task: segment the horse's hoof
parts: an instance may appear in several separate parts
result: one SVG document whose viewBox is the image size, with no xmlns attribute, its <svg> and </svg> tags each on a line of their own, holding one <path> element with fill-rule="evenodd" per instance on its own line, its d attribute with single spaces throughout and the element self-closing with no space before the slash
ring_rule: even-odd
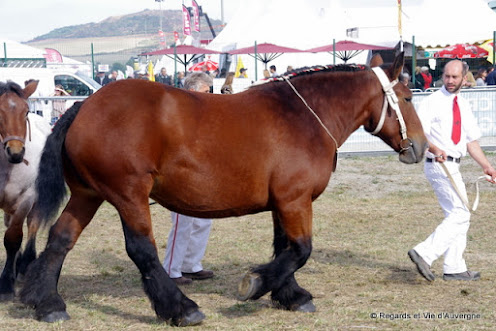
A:
<svg viewBox="0 0 496 331">
<path fill-rule="evenodd" d="M 70 318 L 69 314 L 65 311 L 56 311 L 58 312 L 53 312 L 44 316 L 42 316 L 38 319 L 41 321 L 49 323 L 54 323 L 56 322 L 69 320 Z"/>
<path fill-rule="evenodd" d="M 0 302 L 6 302 L 13 301 L 14 297 L 14 293 L 3 293 L 1 294 L 0 295 Z"/>
<path fill-rule="evenodd" d="M 245 301 L 253 297 L 262 286 L 263 285 L 263 281 L 259 274 L 253 273 L 249 273 L 245 275 L 245 276 L 238 285 L 238 296 L 237 296 L 240 301 Z"/>
<path fill-rule="evenodd" d="M 198 325 L 199 324 L 205 319 L 205 315 L 199 310 L 196 310 L 191 313 L 187 315 L 182 319 L 181 319 L 177 325 L 178 326 L 182 327 Z"/>
<path fill-rule="evenodd" d="M 312 301 L 312 299 L 304 304 L 299 306 L 295 309 L 295 311 L 307 313 L 312 313 L 316 311 L 316 308 Z"/>
</svg>

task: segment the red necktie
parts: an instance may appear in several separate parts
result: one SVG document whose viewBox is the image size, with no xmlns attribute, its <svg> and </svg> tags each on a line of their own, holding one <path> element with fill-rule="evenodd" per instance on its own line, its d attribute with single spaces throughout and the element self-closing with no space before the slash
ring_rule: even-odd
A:
<svg viewBox="0 0 496 331">
<path fill-rule="evenodd" d="M 456 95 L 453 101 L 453 120 L 452 133 L 451 138 L 455 145 L 460 141 L 461 133 L 461 120 L 460 109 L 457 101 L 457 97 Z"/>
</svg>

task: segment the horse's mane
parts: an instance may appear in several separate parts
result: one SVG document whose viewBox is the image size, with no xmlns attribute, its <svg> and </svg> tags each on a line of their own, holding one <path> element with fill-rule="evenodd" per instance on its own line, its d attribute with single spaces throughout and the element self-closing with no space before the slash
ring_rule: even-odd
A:
<svg viewBox="0 0 496 331">
<path fill-rule="evenodd" d="M 337 65 L 319 65 L 308 67 L 303 67 L 295 69 L 278 76 L 261 80 L 252 85 L 258 85 L 273 82 L 288 80 L 293 78 L 298 77 L 309 75 L 320 72 L 350 72 L 363 71 L 369 69 L 369 67 L 364 65 L 350 64 L 341 64 Z"/>
<path fill-rule="evenodd" d="M 17 83 L 10 81 L 5 82 L 7 83 L 1 82 L 0 83 L 0 95 L 2 95 L 8 92 L 13 92 L 19 96 L 19 97 L 23 97 L 24 93 L 23 94 L 23 90 Z"/>
</svg>

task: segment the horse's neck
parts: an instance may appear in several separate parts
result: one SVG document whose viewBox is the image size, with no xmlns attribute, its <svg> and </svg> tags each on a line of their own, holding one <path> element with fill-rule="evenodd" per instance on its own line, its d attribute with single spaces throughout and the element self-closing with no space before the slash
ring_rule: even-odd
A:
<svg viewBox="0 0 496 331">
<path fill-rule="evenodd" d="M 315 89 L 307 97 L 309 106 L 315 111 L 326 127 L 334 136 L 341 146 L 353 132 L 360 127 L 368 116 L 365 112 L 366 105 L 370 100 L 372 96 L 368 90 L 364 90 L 364 86 L 368 86 L 368 76 L 357 73 L 353 73 L 354 77 L 352 79 L 346 78 L 346 80 L 334 79 L 329 79 L 319 84 L 319 88 Z M 343 89 L 347 89 L 351 92 L 343 96 Z"/>
</svg>

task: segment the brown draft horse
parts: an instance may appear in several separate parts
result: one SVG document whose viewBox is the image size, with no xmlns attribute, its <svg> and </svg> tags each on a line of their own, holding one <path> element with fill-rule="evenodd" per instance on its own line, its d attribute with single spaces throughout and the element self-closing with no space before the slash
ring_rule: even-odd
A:
<svg viewBox="0 0 496 331">
<path fill-rule="evenodd" d="M 20 278 L 25 274 L 28 264 L 36 258 L 36 236 L 40 222 L 33 211 L 33 207 L 36 202 L 35 182 L 38 172 L 38 165 L 46 139 L 51 129 L 48 123 L 40 116 L 29 113 L 27 98 L 37 89 L 38 81 L 28 84 L 23 90 L 18 84 L 11 82 L 4 83 L 0 81 L 0 139 L 3 149 L 0 153 L 0 208 L 4 213 L 4 222 L 7 228 L 4 237 L 4 244 L 6 251 L 6 261 L 0 279 L 0 301 L 12 300 L 14 296 L 14 290 L 15 280 Z M 28 231 L 28 239 L 24 251 L 20 252 L 23 239 L 23 224 L 27 219 Z"/>
<path fill-rule="evenodd" d="M 170 210 L 197 217 L 220 218 L 272 210 L 274 229 L 274 260 L 251 270 L 238 286 L 240 299 L 257 299 L 270 291 L 273 302 L 288 310 L 311 312 L 315 310 L 311 294 L 297 284 L 294 273 L 305 264 L 312 250 L 312 202 L 325 190 L 335 165 L 337 148 L 362 124 L 369 133 L 378 126 L 384 113 L 384 122 L 378 136 L 399 153 L 400 160 L 406 163 L 421 162 L 427 143 L 411 100 L 412 93 L 401 84 L 395 85 L 392 95 L 397 96 L 400 114 L 385 104 L 385 93 L 375 73 L 366 67 L 340 66 L 293 75 L 291 79 L 266 83 L 233 95 L 214 95 L 187 91 L 141 80 L 126 80 L 109 84 L 80 104 L 69 110 L 59 121 L 47 141 L 42 157 L 37 185 L 40 197 L 39 210 L 43 218 L 53 217 L 64 196 L 64 177 L 71 191 L 70 200 L 50 232 L 46 250 L 28 267 L 27 282 L 21 293 L 21 301 L 35 308 L 37 319 L 50 322 L 68 319 L 65 303 L 57 291 L 58 278 L 65 258 L 104 200 L 110 202 L 119 212 L 125 236 L 127 253 L 141 272 L 144 288 L 158 317 L 174 325 L 184 326 L 198 324 L 205 318 L 195 302 L 186 297 L 166 274 L 159 259 L 152 231 L 149 203 L 149 197 Z M 403 67 L 403 53 L 386 72 L 388 81 L 397 79 Z M 408 139 L 401 137 L 399 116 L 405 119 Z M 382 65 L 382 59 L 374 59 L 370 66 Z M 319 119 L 305 105 L 306 101 Z"/>
</svg>

